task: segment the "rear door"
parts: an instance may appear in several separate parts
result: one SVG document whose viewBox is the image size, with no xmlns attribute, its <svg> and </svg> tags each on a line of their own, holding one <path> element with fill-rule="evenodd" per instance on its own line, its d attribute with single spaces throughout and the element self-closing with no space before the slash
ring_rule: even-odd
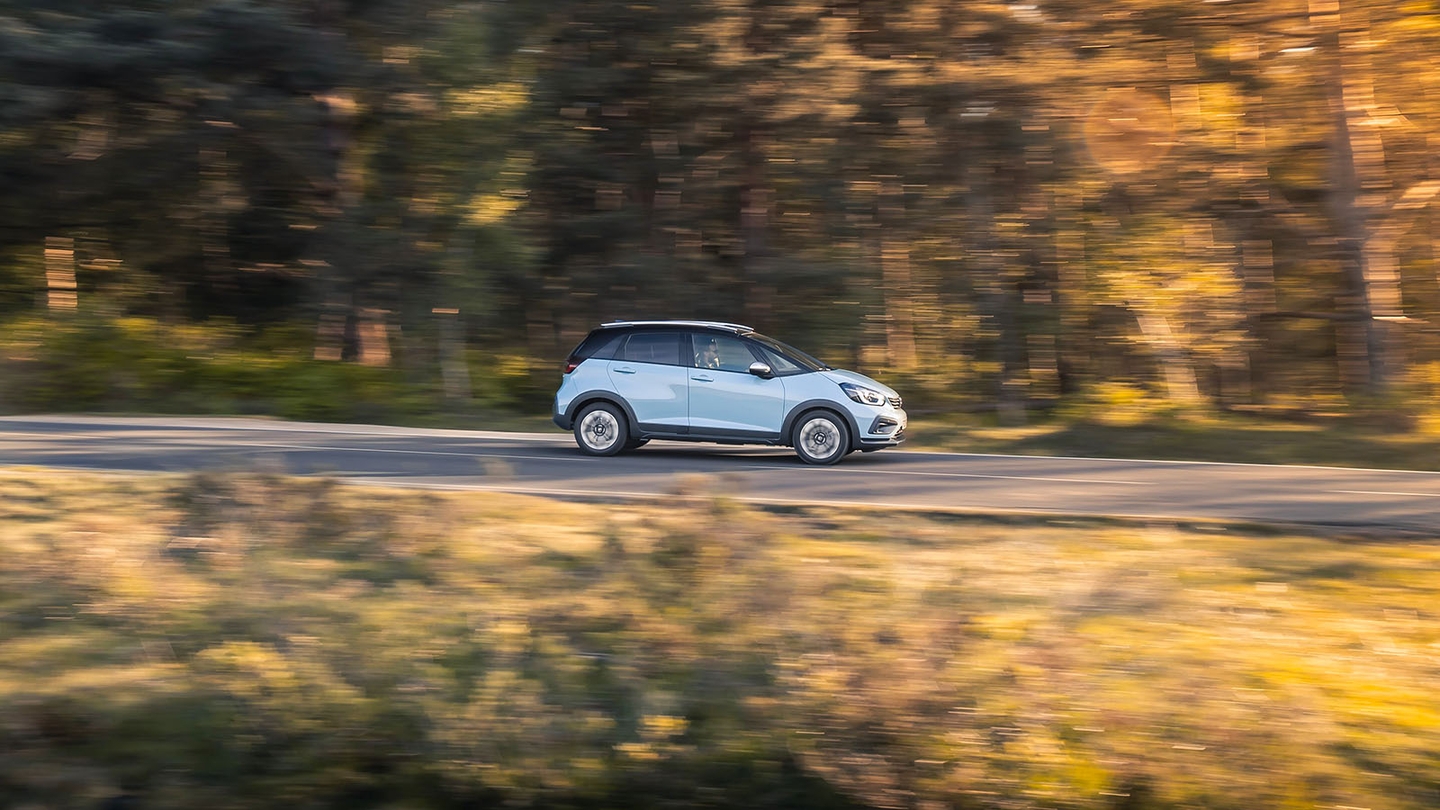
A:
<svg viewBox="0 0 1440 810">
<path fill-rule="evenodd" d="M 785 385 L 780 378 L 763 379 L 749 373 L 750 365 L 760 359 L 751 350 L 747 342 L 731 335 L 693 332 L 692 367 L 689 371 L 690 422 L 691 433 L 740 438 L 778 438 L 784 417 Z"/>
<path fill-rule="evenodd" d="M 685 432 L 688 419 L 689 392 L 688 367 L 688 345 L 682 354 L 682 344 L 688 344 L 685 333 L 678 331 L 636 331 L 628 336 L 609 366 L 609 374 L 614 390 L 628 402 L 642 428 L 674 433 Z"/>
</svg>

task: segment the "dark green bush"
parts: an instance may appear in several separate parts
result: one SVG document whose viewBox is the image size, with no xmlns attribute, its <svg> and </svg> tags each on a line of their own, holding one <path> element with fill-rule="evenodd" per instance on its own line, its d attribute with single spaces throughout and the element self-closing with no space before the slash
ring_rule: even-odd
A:
<svg viewBox="0 0 1440 810">
<path fill-rule="evenodd" d="M 278 327 L 252 336 L 228 323 L 176 326 L 138 318 L 115 319 L 83 314 L 77 317 L 11 322 L 0 333 L 0 366 L 6 384 L 0 387 L 0 408 L 11 411 L 251 414 L 315 421 L 403 421 L 457 407 L 444 402 L 428 368 L 407 376 L 403 369 L 369 367 L 350 362 L 326 362 L 312 359 L 308 336 L 293 327 Z M 541 393 L 528 361 L 490 361 L 502 370 L 478 387 L 484 395 L 460 406 L 503 406 L 539 400 L 542 411 L 551 392 Z"/>
</svg>

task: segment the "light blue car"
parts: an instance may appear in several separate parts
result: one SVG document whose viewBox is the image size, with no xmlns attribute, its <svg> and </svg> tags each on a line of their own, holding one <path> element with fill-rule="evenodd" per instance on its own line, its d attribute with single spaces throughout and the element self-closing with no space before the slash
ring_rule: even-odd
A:
<svg viewBox="0 0 1440 810">
<path fill-rule="evenodd" d="M 813 464 L 833 464 L 852 451 L 873 451 L 902 443 L 908 419 L 897 392 L 859 373 L 833 369 L 807 354 L 741 325 L 703 321 L 623 321 L 607 323 L 592 331 L 570 355 L 553 407 L 553 420 L 561 429 L 572 430 L 582 452 L 603 457 L 638 448 L 651 439 L 792 446 L 801 460 Z"/>
</svg>

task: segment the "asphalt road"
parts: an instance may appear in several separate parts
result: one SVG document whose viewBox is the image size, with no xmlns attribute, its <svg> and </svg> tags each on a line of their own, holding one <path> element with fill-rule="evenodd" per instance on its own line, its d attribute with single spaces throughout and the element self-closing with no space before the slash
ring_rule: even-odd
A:
<svg viewBox="0 0 1440 810">
<path fill-rule="evenodd" d="M 834 468 L 803 466 L 787 448 L 743 448 L 655 441 L 638 451 L 609 459 L 582 456 L 567 433 L 525 434 L 205 418 L 0 417 L 0 467 L 37 466 L 71 469 L 156 472 L 263 470 L 303 475 L 322 474 L 378 484 L 506 491 L 565 497 L 611 498 L 652 497 L 684 492 L 712 492 L 756 503 L 831 504 L 940 509 L 981 513 L 1034 514 L 1311 525 L 1372 531 L 1394 530 L 1440 536 L 1440 473 L 1316 467 L 932 453 L 900 449 L 852 455 Z"/>
</svg>

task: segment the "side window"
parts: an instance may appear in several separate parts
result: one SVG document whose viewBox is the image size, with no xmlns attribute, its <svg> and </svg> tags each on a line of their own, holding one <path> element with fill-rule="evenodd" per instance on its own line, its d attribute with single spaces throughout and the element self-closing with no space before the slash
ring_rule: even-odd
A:
<svg viewBox="0 0 1440 810">
<path fill-rule="evenodd" d="M 759 349 L 764 358 L 764 361 L 771 366 L 773 372 L 777 375 L 783 375 L 802 371 L 801 367 L 766 347 L 760 345 Z"/>
<path fill-rule="evenodd" d="M 593 356 L 598 359 L 613 359 L 620 346 L 624 341 L 624 334 L 611 337 L 602 345 L 598 348 Z"/>
<path fill-rule="evenodd" d="M 592 358 L 605 359 L 611 358 L 617 345 L 624 336 L 623 332 L 596 330 L 590 334 L 572 354 L 572 357 L 578 360 L 583 360 Z"/>
<path fill-rule="evenodd" d="M 638 332 L 630 335 L 617 359 L 630 362 L 674 365 L 681 365 L 681 340 L 684 334 L 677 332 Z"/>
<path fill-rule="evenodd" d="M 748 372 L 750 365 L 757 360 L 744 341 L 730 336 L 706 333 L 694 333 L 693 337 L 694 355 L 694 365 L 698 368 L 707 368 L 725 371 L 740 372 Z"/>
</svg>

